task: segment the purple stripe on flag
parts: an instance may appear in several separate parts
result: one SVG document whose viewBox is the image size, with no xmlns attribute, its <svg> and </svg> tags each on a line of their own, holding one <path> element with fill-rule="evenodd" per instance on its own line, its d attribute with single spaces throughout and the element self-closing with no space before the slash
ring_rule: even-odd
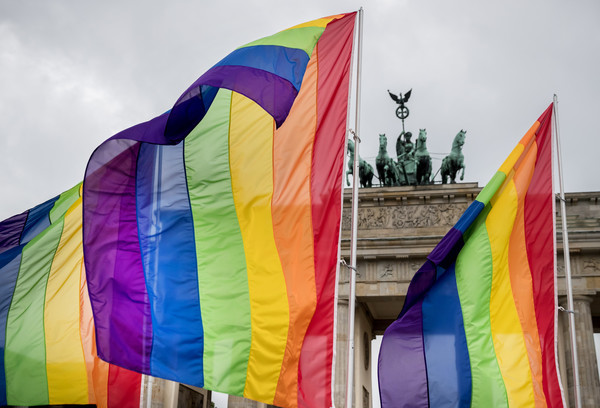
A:
<svg viewBox="0 0 600 408">
<path fill-rule="evenodd" d="M 448 232 L 429 255 L 427 258 L 437 266 L 441 266 L 446 270 L 455 261 L 456 257 L 464 245 L 462 232 L 453 227 Z"/>
<path fill-rule="evenodd" d="M 137 159 L 141 143 L 123 139 L 113 139 L 102 144 L 91 157 L 84 183 L 83 228 L 84 256 L 91 302 L 95 317 L 98 353 L 105 360 L 140 372 L 149 373 L 149 364 L 152 342 L 152 326 L 138 237 L 135 199 Z M 107 157 L 114 158 L 106 161 L 101 160 Z"/>
<path fill-rule="evenodd" d="M 175 105 L 172 111 L 176 111 L 180 105 L 192 98 L 198 98 L 198 88 L 204 85 L 228 89 L 244 95 L 258 104 L 273 117 L 278 127 L 282 124 L 286 118 L 296 97 L 298 92 L 292 83 L 285 79 L 268 71 L 242 66 L 215 66 L 199 78 L 180 98 Z"/>
<path fill-rule="evenodd" d="M 441 266 L 445 269 L 449 267 L 464 244 L 462 234 L 458 229 L 452 228 L 443 238 L 430 254 L 424 264 L 416 273 L 413 278 L 408 289 L 406 299 L 400 316 L 407 312 L 407 310 L 414 306 L 436 282 L 437 270 L 437 266 Z"/>
<path fill-rule="evenodd" d="M 239 48 L 231 53 L 218 63 L 215 66 L 245 66 L 270 72 L 289 81 L 299 91 L 306 69 L 309 60 L 309 56 L 305 50 L 276 45 L 256 45 Z"/>
<path fill-rule="evenodd" d="M 150 120 L 133 126 L 118 133 L 107 140 L 122 139 L 126 139 L 149 143 L 165 145 L 166 144 L 176 144 L 165 137 L 165 129 L 169 113 L 170 112 L 166 112 Z M 94 152 L 95 155 L 98 152 Z"/>
<path fill-rule="evenodd" d="M 49 215 L 56 201 L 58 200 L 59 196 L 57 196 L 29 210 L 26 223 L 20 238 L 20 243 L 26 243 L 30 241 L 47 228 L 51 224 Z"/>
<path fill-rule="evenodd" d="M 18 245 L 19 245 L 21 235 L 27 221 L 28 211 L 22 213 L 11 217 L 1 222 L 0 223 L 0 253 L 4 252 Z"/>
<path fill-rule="evenodd" d="M 422 319 L 422 299 L 391 325 L 386 329 L 381 345 L 378 363 L 379 367 L 378 372 L 381 405 L 385 407 L 395 407 L 428 408 L 428 395 L 427 374 L 424 350 Z M 411 393 L 407 395 L 405 389 L 410 389 Z M 403 383 L 403 388 L 397 385 Z"/>
</svg>

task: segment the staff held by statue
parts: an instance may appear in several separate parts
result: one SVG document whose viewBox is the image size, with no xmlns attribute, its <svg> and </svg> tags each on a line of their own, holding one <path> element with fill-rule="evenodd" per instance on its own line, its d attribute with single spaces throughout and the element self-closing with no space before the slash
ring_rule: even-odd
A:
<svg viewBox="0 0 600 408">
<path fill-rule="evenodd" d="M 400 93 L 396 95 L 392 93 L 388 90 L 390 97 L 399 105 L 396 110 L 396 116 L 402 120 L 402 133 L 405 133 L 404 121 L 409 115 L 409 109 L 405 105 L 408 101 L 411 95 L 412 89 L 404 94 Z"/>
</svg>

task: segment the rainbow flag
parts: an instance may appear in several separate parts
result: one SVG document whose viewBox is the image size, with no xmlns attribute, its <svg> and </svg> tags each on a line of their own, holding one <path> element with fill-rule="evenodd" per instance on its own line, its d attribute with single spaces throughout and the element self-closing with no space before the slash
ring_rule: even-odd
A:
<svg viewBox="0 0 600 408">
<path fill-rule="evenodd" d="M 343 165 L 351 55 L 356 12 L 314 20 L 238 48 L 204 74 L 186 90 L 169 112 L 119 133 L 98 147 L 90 159 L 83 186 L 83 241 L 89 289 L 95 320 L 99 355 L 108 362 L 146 374 L 285 407 L 331 407 L 336 280 L 340 227 Z"/>
<path fill-rule="evenodd" d="M 564 407 L 564 401 L 558 375 L 556 352 L 556 329 L 557 307 L 555 280 L 553 199 L 551 150 L 552 104 L 533 125 L 497 172 L 456 224 L 439 243 L 413 278 L 409 288 L 403 309 L 398 318 L 385 332 L 379 354 L 379 379 L 382 407 Z"/>
<path fill-rule="evenodd" d="M 80 192 L 81 184 L 68 191 L 25 212 L 0 222 L 0 333 L 0 405 L 96 404 L 100 407 L 139 407 L 141 375 L 106 363 L 97 357 L 92 312 L 88 294 L 83 260 L 81 226 L 82 210 Z"/>
</svg>

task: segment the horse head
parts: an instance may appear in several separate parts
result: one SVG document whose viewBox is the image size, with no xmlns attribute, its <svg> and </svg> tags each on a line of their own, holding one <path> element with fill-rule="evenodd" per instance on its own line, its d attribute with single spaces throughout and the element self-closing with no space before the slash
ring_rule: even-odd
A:
<svg viewBox="0 0 600 408">
<path fill-rule="evenodd" d="M 465 137 L 466 131 L 461 129 L 454 138 L 452 147 L 455 148 L 461 149 L 465 142 Z"/>
<path fill-rule="evenodd" d="M 418 135 L 416 143 L 418 149 L 420 146 L 424 146 L 427 140 L 427 133 L 426 129 L 419 129 L 419 135 Z"/>
<path fill-rule="evenodd" d="M 387 138 L 385 134 L 379 134 L 379 137 L 380 147 L 386 147 L 387 145 Z"/>
<path fill-rule="evenodd" d="M 349 138 L 347 143 L 348 153 L 353 156 L 354 154 L 354 142 L 350 139 Z"/>
</svg>

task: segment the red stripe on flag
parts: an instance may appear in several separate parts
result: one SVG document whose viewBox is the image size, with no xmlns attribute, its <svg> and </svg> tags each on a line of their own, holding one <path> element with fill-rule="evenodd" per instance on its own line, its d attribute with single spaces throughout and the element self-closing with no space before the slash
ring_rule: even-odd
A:
<svg viewBox="0 0 600 408">
<path fill-rule="evenodd" d="M 108 408 L 139 408 L 140 404 L 141 378 L 141 374 L 114 365 L 110 365 L 108 377 Z"/>
<path fill-rule="evenodd" d="M 341 184 L 346 124 L 350 65 L 355 13 L 351 13 L 341 19 L 330 23 L 317 44 L 318 63 L 317 112 L 318 119 L 313 154 L 311 181 L 312 214 L 315 248 L 315 279 L 317 295 L 317 307 L 303 344 L 299 368 L 299 383 L 298 406 L 332 407 L 331 380 L 334 339 L 333 327 L 335 308 L 335 276 L 338 253 L 339 229 L 341 213 Z"/>
<path fill-rule="evenodd" d="M 536 316 L 543 358 L 543 386 L 549 408 L 563 406 L 556 366 L 555 343 L 555 296 L 554 267 L 553 206 L 551 140 L 552 135 L 551 130 L 552 104 L 538 119 L 541 125 L 536 135 L 536 141 L 538 148 L 536 166 L 525 200 L 525 227 L 526 243 L 532 278 Z"/>
</svg>

